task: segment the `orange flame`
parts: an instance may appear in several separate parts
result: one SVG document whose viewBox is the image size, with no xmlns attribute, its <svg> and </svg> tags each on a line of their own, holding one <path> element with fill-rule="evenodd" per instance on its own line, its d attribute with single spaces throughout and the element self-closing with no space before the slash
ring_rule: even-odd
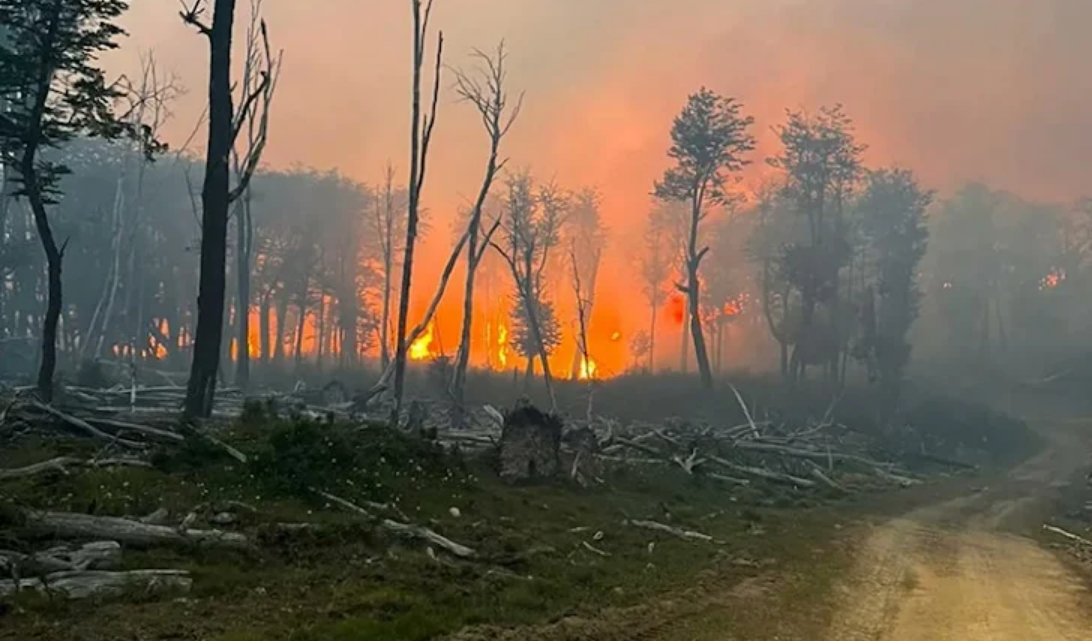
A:
<svg viewBox="0 0 1092 641">
<path fill-rule="evenodd" d="M 421 336 L 410 345 L 408 353 L 410 359 L 416 361 L 420 361 L 428 359 L 434 355 L 432 349 L 432 344 L 434 337 L 434 322 L 430 322 L 425 331 Z"/>
<path fill-rule="evenodd" d="M 502 369 L 506 368 L 508 363 L 508 328 L 502 323 L 498 323 L 497 355 L 499 364 Z"/>
<path fill-rule="evenodd" d="M 582 355 L 578 375 L 578 380 L 586 380 L 595 379 L 598 367 L 594 360 Z"/>
</svg>

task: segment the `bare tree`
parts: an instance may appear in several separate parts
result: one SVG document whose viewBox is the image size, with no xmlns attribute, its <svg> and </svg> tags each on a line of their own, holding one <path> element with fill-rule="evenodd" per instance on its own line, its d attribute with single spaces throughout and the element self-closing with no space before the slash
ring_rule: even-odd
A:
<svg viewBox="0 0 1092 641">
<path fill-rule="evenodd" d="M 699 267 L 709 248 L 698 249 L 700 224 L 707 214 L 707 206 L 724 203 L 727 198 L 725 172 L 739 171 L 747 162 L 742 155 L 754 149 L 754 139 L 748 131 L 754 118 L 742 116 L 740 105 L 732 99 L 722 97 L 703 87 L 699 92 L 690 96 L 687 105 L 674 121 L 671 133 L 672 145 L 667 155 L 677 162 L 655 186 L 655 194 L 660 199 L 689 202 L 691 211 L 686 258 L 686 284 L 678 284 L 677 288 L 688 297 L 690 328 L 703 387 L 712 389 L 712 373 L 701 322 Z"/>
<path fill-rule="evenodd" d="M 265 133 L 276 65 L 268 44 L 268 34 L 264 21 L 259 24 L 265 54 L 259 80 L 252 91 L 244 95 L 237 111 L 233 106 L 231 71 L 232 34 L 236 0 L 215 0 L 211 25 L 204 21 L 204 0 L 195 0 L 191 7 L 182 6 L 181 19 L 207 38 L 210 46 L 210 70 L 208 95 L 209 115 L 204 182 L 202 189 L 201 246 L 197 324 L 194 339 L 193 357 L 183 415 L 193 418 L 210 416 L 213 408 L 223 331 L 226 285 L 227 231 L 230 205 L 244 194 L 260 161 L 265 143 Z M 229 160 L 238 137 L 246 124 L 253 118 L 258 118 L 261 138 L 247 153 L 241 164 L 242 170 L 236 185 L 232 187 Z"/>
<path fill-rule="evenodd" d="M 568 207 L 567 200 L 554 183 L 543 185 L 536 194 L 530 173 L 522 172 L 508 179 L 508 192 L 503 227 L 504 231 L 503 246 L 494 241 L 490 243 L 507 264 L 514 281 L 521 310 L 517 317 L 525 320 L 531 341 L 537 352 L 543 368 L 544 378 L 553 409 L 557 407 L 548 358 L 548 345 L 544 314 L 549 307 L 544 299 L 544 275 L 551 249 L 559 242 L 561 229 Z"/>
<path fill-rule="evenodd" d="M 383 185 L 376 190 L 372 228 L 383 280 L 381 299 L 381 312 L 378 330 L 379 334 L 381 365 L 384 369 L 391 364 L 390 350 L 390 340 L 391 296 L 395 271 L 397 267 L 396 255 L 405 248 L 402 244 L 406 234 L 406 210 L 405 195 L 402 190 L 396 190 L 394 186 L 394 167 L 388 162 Z"/>
<path fill-rule="evenodd" d="M 643 238 L 643 245 L 640 260 L 640 273 L 642 280 L 642 290 L 650 312 L 646 366 L 651 373 L 654 369 L 654 355 L 655 349 L 658 311 L 666 298 L 665 286 L 671 274 L 672 253 L 669 244 L 668 232 L 654 209 L 650 216 Z"/>
<path fill-rule="evenodd" d="M 450 387 L 454 409 L 453 424 L 462 425 L 464 421 L 465 383 L 471 347 L 475 282 L 477 269 L 489 245 L 492 233 L 481 237 L 483 210 L 496 176 L 508 161 L 499 157 L 500 144 L 518 116 L 522 106 L 523 94 L 519 96 L 514 106 L 509 111 L 508 96 L 505 88 L 506 74 L 506 53 L 503 40 L 492 56 L 477 50 L 471 55 L 481 64 L 474 72 L 456 71 L 456 90 L 461 99 L 473 105 L 478 112 L 490 142 L 490 149 L 483 180 L 469 217 L 468 227 L 466 283 L 464 291 L 462 328 L 452 381 Z"/>
<path fill-rule="evenodd" d="M 421 109 L 421 85 L 428 25 L 432 7 L 432 0 L 428 0 L 423 13 L 421 0 L 411 0 L 413 12 L 414 38 L 411 131 L 411 155 L 409 189 L 409 203 L 399 303 L 399 312 L 394 363 L 394 406 L 392 412 L 392 423 L 397 423 L 402 404 L 408 343 L 406 335 L 410 302 L 413 262 L 420 215 L 420 199 L 426 171 L 428 150 L 436 120 L 437 106 L 440 88 L 443 41 L 442 30 L 438 35 L 433 91 L 430 114 L 422 122 Z"/>
<path fill-rule="evenodd" d="M 246 56 L 243 69 L 242 92 L 245 96 L 253 95 L 264 83 L 260 116 L 245 118 L 246 137 L 242 141 L 237 137 L 231 153 L 233 171 L 237 181 L 241 182 L 253 158 L 260 158 L 268 139 L 268 127 L 270 108 L 281 67 L 282 53 L 278 52 L 276 59 L 272 57 L 261 19 L 263 0 L 250 0 L 250 15 L 246 36 Z M 250 329 L 251 281 L 253 266 L 254 228 L 252 212 L 252 191 L 248 183 L 237 202 L 233 213 L 236 218 L 236 283 L 237 287 L 236 326 L 236 360 L 235 385 L 245 391 L 249 386 L 250 370 L 249 336 Z"/>
<path fill-rule="evenodd" d="M 601 197 L 595 189 L 590 187 L 581 190 L 574 195 L 570 212 L 566 219 L 566 229 L 568 233 L 570 249 L 569 256 L 574 277 L 579 283 L 581 291 L 576 292 L 578 309 L 583 314 L 581 330 L 586 333 L 586 325 L 590 324 L 593 312 L 599 268 L 606 241 L 606 231 L 603 225 L 600 210 Z M 577 378 L 580 373 L 581 351 L 578 344 L 571 366 L 571 378 Z M 586 370 L 588 361 L 586 359 L 587 354 L 583 354 Z"/>
</svg>

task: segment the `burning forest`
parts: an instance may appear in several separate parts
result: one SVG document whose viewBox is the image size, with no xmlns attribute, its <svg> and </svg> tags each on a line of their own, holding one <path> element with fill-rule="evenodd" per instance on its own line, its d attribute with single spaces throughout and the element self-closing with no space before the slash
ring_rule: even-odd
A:
<svg viewBox="0 0 1092 641">
<path fill-rule="evenodd" d="M 370 3 L 184 0 L 177 7 L 123 0 L 0 0 L 0 638 L 391 639 L 618 639 L 846 638 L 917 622 L 1009 621 L 1016 638 L 1062 638 L 1079 608 L 1067 603 L 1035 541 L 1008 537 L 1032 524 L 1087 560 L 1092 510 L 1074 485 L 1090 444 L 1078 426 L 1092 367 L 1092 191 L 1086 169 L 1092 147 L 1085 25 L 1092 11 L 1069 0 L 863 3 L 853 0 L 715 3 L 429 0 Z M 900 587 L 924 575 L 942 595 L 990 584 L 999 595 L 1020 575 L 1036 608 L 1062 623 L 1046 632 L 983 598 L 973 613 L 917 612 Z M 976 555 L 955 588 L 933 570 L 933 548 Z M 876 571 L 862 549 L 902 563 Z M 883 587 L 884 613 L 861 611 Z M 784 612 L 776 630 L 763 613 Z"/>
</svg>

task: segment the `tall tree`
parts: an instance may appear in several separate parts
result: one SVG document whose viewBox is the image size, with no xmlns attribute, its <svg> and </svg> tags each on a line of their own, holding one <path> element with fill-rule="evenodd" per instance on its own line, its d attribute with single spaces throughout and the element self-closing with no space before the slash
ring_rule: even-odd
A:
<svg viewBox="0 0 1092 641">
<path fill-rule="evenodd" d="M 246 118 L 245 127 L 246 135 L 241 141 L 237 133 L 231 152 L 232 170 L 240 182 L 254 158 L 260 158 L 268 139 L 269 110 L 281 66 L 281 53 L 274 63 L 264 25 L 261 20 L 263 0 L 250 0 L 250 19 L 247 26 L 242 83 L 242 91 L 245 96 L 255 95 L 257 89 L 262 88 L 263 107 L 260 116 Z M 249 386 L 250 374 L 250 325 L 251 281 L 253 266 L 254 225 L 252 211 L 253 194 L 248 184 L 236 202 L 234 214 L 236 218 L 236 283 L 237 287 L 236 326 L 236 358 L 235 385 L 245 391 Z M 269 61 L 271 65 L 263 65 L 263 61 Z"/>
<path fill-rule="evenodd" d="M 429 145 L 436 120 L 437 106 L 440 88 L 443 41 L 442 30 L 438 35 L 433 91 L 430 114 L 422 122 L 421 93 L 422 71 L 424 66 L 426 39 L 433 0 L 429 0 L 422 13 L 422 0 L 411 0 L 413 15 L 413 66 L 411 128 L 411 154 L 409 188 L 409 206 L 406 224 L 406 240 L 404 248 L 394 363 L 394 405 L 392 411 L 392 423 L 397 423 L 402 405 L 408 341 L 406 334 L 411 292 L 413 261 L 420 216 L 420 199 L 424 183 Z"/>
<path fill-rule="evenodd" d="M 578 314 L 577 324 L 578 338 L 570 369 L 570 378 L 578 378 L 582 361 L 586 370 L 589 357 L 586 335 L 592 320 L 600 265 L 607 237 L 601 214 L 601 196 L 595 188 L 587 187 L 573 194 L 571 210 L 566 218 L 566 230 L 568 237 L 570 266 L 572 271 L 574 292 L 576 298 Z"/>
<path fill-rule="evenodd" d="M 13 174 L 19 189 L 15 194 L 27 198 L 46 259 L 48 295 L 42 330 L 42 351 L 36 387 L 45 401 L 52 400 L 54 374 L 57 358 L 57 331 L 63 308 L 62 267 L 67 241 L 57 242 L 46 207 L 55 203 L 58 180 L 68 170 L 64 165 L 43 157 L 43 151 L 63 145 L 77 136 L 117 137 L 127 132 L 138 134 L 149 152 L 154 149 L 152 138 L 144 130 L 133 132 L 126 118 L 115 113 L 114 102 L 123 95 L 120 85 L 107 83 L 104 72 L 97 66 L 99 54 L 117 47 L 117 39 L 125 33 L 116 22 L 129 6 L 124 0 L 0 0 L 0 21 L 6 36 L 0 44 L 0 91 L 9 109 L 0 115 L 0 158 Z"/>
<path fill-rule="evenodd" d="M 754 121 L 752 117 L 742 115 L 740 104 L 733 99 L 722 97 L 703 87 L 699 92 L 690 96 L 687 104 L 674 121 L 671 133 L 672 144 L 667 154 L 675 163 L 655 185 L 655 194 L 659 199 L 689 202 L 690 216 L 685 264 L 686 284 L 677 284 L 678 289 L 687 296 L 690 330 L 703 387 L 710 390 L 713 384 L 712 373 L 701 322 L 699 267 L 709 247 L 699 248 L 699 229 L 711 206 L 725 203 L 729 197 L 726 191 L 727 174 L 741 170 L 748 162 L 743 156 L 754 149 L 755 141 L 749 130 Z"/>
<path fill-rule="evenodd" d="M 864 193 L 858 205 L 858 219 L 874 271 L 875 299 L 870 288 L 865 309 L 875 310 L 875 317 L 866 321 L 875 329 L 871 343 L 865 346 L 877 364 L 885 412 L 894 411 L 898 402 L 903 373 L 910 356 L 910 345 L 906 337 L 917 315 L 920 296 L 917 274 L 919 264 L 925 253 L 928 233 L 925 223 L 925 213 L 933 197 L 932 192 L 923 189 L 911 171 L 899 169 L 886 169 L 873 172 L 868 175 Z"/>
<path fill-rule="evenodd" d="M 461 426 L 464 421 L 465 383 L 471 347 L 473 316 L 473 304 L 477 269 L 488 247 L 495 226 L 481 238 L 483 211 L 495 178 L 508 160 L 499 157 L 500 144 L 518 116 L 522 106 L 523 93 L 510 110 L 505 84 L 506 78 L 506 53 L 502 40 L 493 56 L 476 50 L 473 55 L 481 65 L 474 72 L 456 71 L 456 90 L 461 99 L 473 105 L 478 112 L 483 126 L 489 138 L 489 153 L 481 186 L 469 215 L 467 247 L 467 268 L 464 292 L 462 325 L 452 382 L 450 386 L 454 405 L 453 423 Z"/>
<path fill-rule="evenodd" d="M 667 231 L 655 215 L 650 215 L 648 224 L 644 233 L 640 261 L 640 274 L 642 281 L 642 291 L 649 306 L 649 330 L 647 336 L 647 361 L 646 366 L 649 372 L 654 372 L 654 366 L 657 325 L 657 318 L 661 305 L 665 302 L 666 296 L 665 286 L 671 274 L 671 258 Z"/>
<path fill-rule="evenodd" d="M 260 28 L 266 54 L 259 81 L 248 94 L 244 94 L 237 110 L 233 106 L 231 71 L 232 40 L 236 0 L 214 0 L 211 26 L 204 21 L 205 0 L 195 0 L 194 4 L 180 13 L 183 20 L 208 39 L 210 50 L 208 97 L 208 138 L 201 201 L 201 255 L 197 306 L 198 312 L 191 368 L 183 414 L 191 418 L 212 416 L 224 326 L 227 238 L 230 205 L 245 193 L 261 159 L 264 141 L 252 148 L 243 162 L 241 174 L 235 187 L 231 185 L 230 157 L 240 132 L 253 117 L 264 123 L 272 96 L 274 62 L 268 44 L 268 34 L 263 20 Z"/>
<path fill-rule="evenodd" d="M 490 243 L 508 266 L 516 288 L 517 306 L 513 315 L 512 346 L 528 358 L 528 372 L 533 372 L 533 357 L 537 355 L 543 367 L 544 379 L 554 410 L 556 405 L 548 356 L 554 344 L 555 336 L 559 339 L 553 307 L 545 297 L 545 274 L 551 251 L 560 242 L 560 233 L 568 207 L 568 200 L 554 184 L 541 185 L 536 193 L 533 180 L 527 171 L 509 177 L 503 224 L 503 240 Z"/>
<path fill-rule="evenodd" d="M 801 378 L 807 365 L 813 362 L 827 362 L 833 370 L 840 352 L 835 323 L 839 315 L 839 275 L 852 254 L 846 236 L 848 229 L 843 215 L 845 202 L 861 172 L 861 156 L 866 148 L 855 140 L 852 123 L 840 105 L 822 108 L 815 116 L 802 112 L 789 112 L 787 122 L 776 129 L 783 148 L 782 155 L 768 159 L 768 163 L 784 172 L 786 198 L 807 222 L 808 234 L 806 243 L 787 245 L 783 253 L 783 265 L 786 276 L 800 293 L 802 307 L 790 365 L 790 376 L 794 381 Z M 826 325 L 816 324 L 816 310 L 821 303 L 828 307 L 830 320 Z"/>
</svg>

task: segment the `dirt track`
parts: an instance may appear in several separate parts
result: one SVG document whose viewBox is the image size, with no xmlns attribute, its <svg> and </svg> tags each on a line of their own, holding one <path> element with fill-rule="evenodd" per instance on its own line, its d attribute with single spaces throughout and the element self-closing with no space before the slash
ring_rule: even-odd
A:
<svg viewBox="0 0 1092 641">
<path fill-rule="evenodd" d="M 1041 421 L 1036 425 L 1049 442 L 1042 453 L 1011 471 L 1001 482 L 967 496 L 922 508 L 877 527 L 867 538 L 839 597 L 839 604 L 826 637 L 827 641 L 1041 641 L 1092 640 L 1092 599 L 1083 582 L 1051 553 L 1020 533 L 1031 531 L 1042 523 L 1044 502 L 1087 464 L 1089 450 L 1082 432 L 1089 433 L 1092 422 Z"/>
</svg>

